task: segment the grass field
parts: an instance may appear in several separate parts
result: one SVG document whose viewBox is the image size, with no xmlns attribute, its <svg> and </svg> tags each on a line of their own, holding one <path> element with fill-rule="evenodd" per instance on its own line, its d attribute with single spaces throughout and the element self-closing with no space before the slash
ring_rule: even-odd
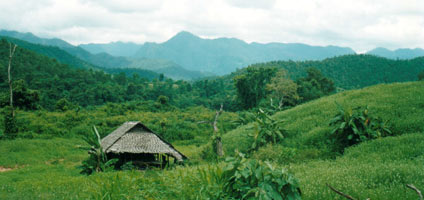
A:
<svg viewBox="0 0 424 200">
<path fill-rule="evenodd" d="M 284 141 L 280 144 L 265 146 L 251 156 L 257 159 L 270 160 L 275 165 L 284 166 L 299 180 L 303 199 L 344 199 L 328 189 L 327 184 L 359 199 L 419 199 L 415 192 L 405 187 L 406 184 L 412 184 L 424 191 L 424 82 L 411 82 L 375 86 L 359 90 L 348 91 L 316 100 L 276 114 L 274 118 L 286 120 L 284 127 L 287 131 Z M 202 160 L 200 154 L 202 146 L 185 141 L 176 141 L 176 148 L 189 157 L 196 163 L 164 170 L 136 171 L 120 171 L 101 173 L 90 176 L 80 175 L 77 167 L 88 154 L 79 148 L 84 143 L 81 139 L 56 137 L 47 139 L 19 139 L 7 141 L 0 141 L 0 166 L 13 169 L 0 173 L 0 199 L 206 199 L 209 193 L 219 191 L 219 184 L 214 180 L 216 166 L 223 166 L 224 162 L 216 163 Z M 347 148 L 343 154 L 333 152 L 327 139 L 330 129 L 328 122 L 337 112 L 336 102 L 344 106 L 356 107 L 368 105 L 372 114 L 388 121 L 395 135 L 366 142 Z M 247 135 L 251 130 L 251 124 L 236 129 L 224 134 L 223 141 L 226 154 L 230 156 L 235 149 L 246 151 L 251 140 Z"/>
</svg>

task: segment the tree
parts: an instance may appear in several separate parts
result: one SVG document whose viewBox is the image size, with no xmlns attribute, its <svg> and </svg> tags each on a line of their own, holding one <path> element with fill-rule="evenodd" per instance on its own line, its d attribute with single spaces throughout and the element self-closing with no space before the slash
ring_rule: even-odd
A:
<svg viewBox="0 0 424 200">
<path fill-rule="evenodd" d="M 291 106 L 295 105 L 300 98 L 297 92 L 298 87 L 296 83 L 288 77 L 287 71 L 281 68 L 271 80 L 271 83 L 267 85 L 267 89 L 271 94 L 270 93 L 271 98 L 277 99 L 279 103 L 277 107 L 281 109 L 281 108 L 286 105 Z"/>
<path fill-rule="evenodd" d="M 258 68 L 254 67 L 249 67 L 246 69 L 246 73 L 235 77 L 234 80 L 237 92 L 237 96 L 243 108 L 248 109 L 252 108 L 257 106 L 261 99 L 263 99 L 266 95 L 267 91 L 265 90 L 266 84 L 268 84 L 277 71 L 276 68 L 270 67 L 262 67 Z"/>
<path fill-rule="evenodd" d="M 420 72 L 418 75 L 418 79 L 419 81 L 424 80 L 424 71 Z"/>
<path fill-rule="evenodd" d="M 10 105 L 11 109 L 12 117 L 15 117 L 15 113 L 13 103 L 13 90 L 12 86 L 11 69 L 11 64 L 13 56 L 17 47 L 17 45 L 15 44 L 12 49 L 12 45 L 10 42 L 9 45 L 10 49 L 9 54 L 8 71 L 8 81 L 10 92 Z"/>
<path fill-rule="evenodd" d="M 13 91 L 11 73 L 11 64 L 13 56 L 18 45 L 14 45 L 12 49 L 12 43 L 9 43 L 9 52 L 8 73 L 8 81 L 10 93 L 9 92 L 10 98 L 10 105 L 8 109 L 6 109 L 6 113 L 4 117 L 4 132 L 5 136 L 9 138 L 13 138 L 16 137 L 18 130 L 16 122 L 15 113 L 13 102 Z"/>
<path fill-rule="evenodd" d="M 13 88 L 14 92 L 13 93 L 14 105 L 19 108 L 30 110 L 33 110 L 37 109 L 37 104 L 40 99 L 39 91 L 35 90 L 28 89 L 27 85 L 24 80 L 18 80 L 13 82 Z"/>
<path fill-rule="evenodd" d="M 303 102 L 315 99 L 323 96 L 328 95 L 334 91 L 335 89 L 334 82 L 330 79 L 324 76 L 318 69 L 312 67 L 307 69 L 307 76 L 299 79 L 297 80 L 298 88 L 298 93 L 300 97 L 301 97 Z"/>
</svg>

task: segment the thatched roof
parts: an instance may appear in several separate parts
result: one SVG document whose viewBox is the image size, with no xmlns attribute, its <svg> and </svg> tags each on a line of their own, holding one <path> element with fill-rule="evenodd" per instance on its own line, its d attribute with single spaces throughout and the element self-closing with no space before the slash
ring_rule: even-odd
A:
<svg viewBox="0 0 424 200">
<path fill-rule="evenodd" d="M 156 153 L 167 154 L 175 158 L 179 161 L 188 158 L 177 150 L 169 143 L 164 140 L 158 135 L 141 123 L 141 122 L 136 121 L 134 122 L 126 122 L 117 129 L 111 133 L 101 140 L 101 145 L 103 149 L 106 153 L 118 153 L 116 154 L 125 153 Z"/>
</svg>

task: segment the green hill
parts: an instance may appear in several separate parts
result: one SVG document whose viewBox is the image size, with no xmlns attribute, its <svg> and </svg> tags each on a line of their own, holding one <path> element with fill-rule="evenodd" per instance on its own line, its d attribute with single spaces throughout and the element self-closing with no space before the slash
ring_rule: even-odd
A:
<svg viewBox="0 0 424 200">
<path fill-rule="evenodd" d="M 321 61 L 274 61 L 265 63 L 261 63 L 250 65 L 257 67 L 271 66 L 285 69 L 290 73 L 291 78 L 296 79 L 300 77 L 305 76 L 307 68 L 312 67 L 319 69 L 323 74 L 333 80 L 338 87 L 348 89 L 360 88 L 372 85 L 383 83 L 401 82 L 417 80 L 417 75 L 424 70 L 424 57 L 420 57 L 409 60 L 393 60 L 381 57 L 370 55 L 346 55 L 325 59 Z"/>
<path fill-rule="evenodd" d="M 24 88 L 38 91 L 41 106 L 48 109 L 53 109 L 56 103 L 59 99 L 64 98 L 71 102 L 82 106 L 102 104 L 106 102 L 121 102 L 125 99 L 131 100 L 125 95 L 127 79 L 123 76 L 107 74 L 100 70 L 86 69 L 80 65 L 92 66 L 80 60 L 55 47 L 36 45 L 14 39 L 10 39 L 19 45 L 13 58 L 11 74 L 14 81 L 23 80 Z M 6 100 L 8 87 L 7 82 L 7 71 L 9 51 L 9 41 L 2 39 L 0 42 L 0 71 L 5 72 L 0 74 L 0 105 L 4 106 Z M 138 75 L 137 80 L 133 80 L 132 83 L 139 84 L 147 79 L 152 79 L 158 77 L 158 74 L 148 70 L 132 69 L 119 69 L 109 72 L 123 72 L 128 74 L 137 73 Z M 57 59 L 53 59 L 46 56 L 50 56 Z M 134 98 L 140 98 L 140 96 L 135 96 Z M 70 64 L 62 64 L 61 62 Z M 78 66 L 79 68 L 73 67 Z"/>
<path fill-rule="evenodd" d="M 384 120 L 387 120 L 393 131 L 396 135 L 411 133 L 424 132 L 424 91 L 424 81 L 418 82 L 414 82 L 387 84 L 382 84 L 358 90 L 345 91 L 337 94 L 325 97 L 303 104 L 297 106 L 291 109 L 277 113 L 273 118 L 286 121 L 283 127 L 287 130 L 288 134 L 284 140 L 283 145 L 301 149 L 316 151 L 317 156 L 323 156 L 331 153 L 328 145 L 325 140 L 332 128 L 328 125 L 330 121 L 337 112 L 337 103 L 343 106 L 352 108 L 369 106 L 370 114 L 380 117 Z M 228 153 L 237 148 L 245 151 L 250 142 L 247 134 L 252 131 L 247 125 L 224 135 L 223 141 Z"/>
<path fill-rule="evenodd" d="M 288 133 L 282 143 L 263 147 L 253 154 L 253 158 L 270 161 L 273 166 L 283 166 L 297 178 L 302 192 L 302 199 L 310 200 L 323 199 L 343 199 L 326 186 L 328 184 L 358 199 L 417 199 L 417 194 L 404 186 L 413 183 L 419 190 L 424 188 L 424 128 L 424 81 L 378 85 L 358 90 L 348 91 L 319 99 L 276 114 L 274 118 L 287 120 L 283 126 Z M 96 199 L 106 196 L 111 199 L 125 198 L 130 199 L 206 199 L 208 192 L 220 192 L 223 182 L 219 177 L 225 162 L 207 162 L 200 159 L 199 143 L 198 139 L 182 141 L 174 146 L 190 157 L 191 161 L 186 165 L 164 170 L 128 171 L 115 171 L 87 176 L 78 174 L 80 170 L 76 168 L 88 154 L 79 147 L 85 145 L 81 139 L 71 138 L 27 139 L 21 139 L 0 141 L 0 151 L 4 156 L 0 158 L 0 165 L 11 170 L 1 173 L 0 180 L 4 185 L 0 189 L 0 198 L 5 199 L 30 199 L 36 197 L 47 199 L 73 198 Z M 369 105 L 371 114 L 388 120 L 395 135 L 366 142 L 347 148 L 343 155 L 331 151 L 331 143 L 326 139 L 331 129 L 328 125 L 329 120 L 333 117 L 337 109 L 336 102 L 344 106 L 355 107 Z M 110 105 L 90 110 L 83 110 L 79 114 L 74 111 L 45 113 L 41 112 L 30 113 L 20 112 L 19 116 L 31 121 L 24 125 L 51 132 L 64 126 L 73 127 L 71 131 L 86 133 L 90 123 L 98 125 L 102 133 L 113 130 L 121 121 L 144 119 L 160 130 L 159 120 L 164 114 L 140 111 L 117 114 L 109 114 Z M 250 142 L 248 134 L 253 131 L 251 123 L 224 134 L 222 139 L 226 154 L 230 156 L 235 148 L 245 152 Z M 194 128 L 200 125 L 197 118 L 207 119 L 214 115 L 212 110 L 193 115 L 173 111 L 165 113 L 169 120 L 175 117 L 175 131 L 180 131 L 182 123 L 185 130 L 191 129 L 199 134 L 205 134 L 198 129 L 208 130 L 209 126 Z M 225 121 L 235 117 L 229 113 L 225 113 Z M 50 126 L 40 127 L 40 119 L 44 125 L 52 123 Z M 206 136 L 201 140 L 208 140 Z M 47 134 L 41 131 L 40 135 Z"/>
<path fill-rule="evenodd" d="M 304 199 L 335 199 L 341 197 L 328 189 L 326 183 L 348 194 L 360 199 L 417 199 L 415 192 L 406 188 L 405 184 L 413 184 L 422 190 L 424 186 L 423 182 L 424 174 L 422 170 L 424 166 L 424 81 L 414 82 L 388 84 L 382 84 L 358 90 L 347 91 L 315 100 L 275 114 L 273 118 L 286 121 L 282 127 L 288 131 L 281 144 L 264 146 L 252 156 L 256 159 L 273 161 L 290 169 L 300 181 Z M 395 136 L 378 139 L 350 147 L 346 149 L 343 156 L 331 150 L 333 145 L 328 135 L 332 129 L 329 125 L 329 121 L 333 118 L 337 111 L 336 102 L 345 107 L 369 106 L 370 114 L 387 120 Z M 246 152 L 253 140 L 248 135 L 254 131 L 252 124 L 227 132 L 222 139 L 225 152 L 230 154 L 236 149 Z"/>
<path fill-rule="evenodd" d="M 5 39 L 13 43 L 18 45 L 19 47 L 27 49 L 33 51 L 51 58 L 53 58 L 62 63 L 65 64 L 78 68 L 95 68 L 95 66 L 72 55 L 56 46 L 49 46 L 37 44 L 32 43 L 17 39 L 9 37 L 5 37 L 3 35 L 0 39 Z"/>
</svg>

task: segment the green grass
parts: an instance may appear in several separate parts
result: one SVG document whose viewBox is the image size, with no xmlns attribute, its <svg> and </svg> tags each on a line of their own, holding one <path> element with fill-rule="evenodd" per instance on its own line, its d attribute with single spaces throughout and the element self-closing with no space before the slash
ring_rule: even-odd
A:
<svg viewBox="0 0 424 200">
<path fill-rule="evenodd" d="M 332 129 L 329 125 L 330 120 L 333 118 L 337 111 L 337 107 L 336 102 L 345 107 L 350 107 L 369 106 L 370 114 L 381 118 L 387 120 L 394 134 L 399 135 L 406 133 L 424 132 L 424 82 L 415 82 L 388 84 L 383 84 L 358 90 L 347 91 L 326 97 L 318 99 L 314 101 L 300 105 L 288 110 L 277 113 L 274 117 L 279 120 L 286 120 L 284 127 L 287 131 L 286 138 L 283 143 L 284 146 L 291 147 L 301 150 L 306 154 L 314 151 L 318 159 L 337 156 L 331 150 L 331 145 L 327 143 L 328 135 Z M 254 130 L 248 127 L 240 127 L 227 133 L 223 137 L 223 144 L 226 152 L 232 152 L 236 149 L 246 151 L 252 141 L 247 135 Z"/>
<path fill-rule="evenodd" d="M 344 192 L 359 199 L 418 199 L 415 192 L 405 187 L 406 184 L 413 184 L 422 190 L 424 189 L 424 134 L 418 133 L 393 137 L 389 137 L 368 142 L 349 148 L 345 154 L 335 160 L 323 160 L 292 164 L 288 166 L 299 180 L 302 188 L 305 199 L 342 199 L 332 192 L 326 186 L 327 183 Z"/>
<path fill-rule="evenodd" d="M 406 83 L 374 86 L 360 90 L 348 91 L 316 100 L 276 114 L 275 118 L 287 120 L 285 127 L 288 133 L 283 144 L 267 145 L 252 155 L 255 159 L 270 160 L 276 165 L 284 166 L 298 178 L 304 199 L 343 199 L 326 187 L 327 183 L 342 191 L 359 199 L 417 199 L 415 192 L 405 187 L 406 184 L 413 184 L 424 191 L 424 116 L 424 82 Z M 205 199 L 208 195 L 219 191 L 219 185 L 216 181 L 217 166 L 223 166 L 225 163 L 206 163 L 200 159 L 202 146 L 209 137 L 195 137 L 192 142 L 182 141 L 174 142 L 174 146 L 193 160 L 189 165 L 176 167 L 166 170 L 136 171 L 124 171 L 101 173 L 90 176 L 80 175 L 77 166 L 89 155 L 77 147 L 85 144 L 82 140 L 75 138 L 19 139 L 0 142 L 0 166 L 14 168 L 10 171 L 0 173 L 0 199 Z M 327 125 L 336 112 L 336 101 L 344 106 L 362 106 L 369 105 L 372 114 L 389 121 L 395 136 L 383 138 L 355 145 L 346 149 L 343 155 L 331 151 L 331 144 L 327 142 L 328 132 L 332 129 Z M 252 124 L 235 129 L 223 135 L 223 144 L 227 155 L 231 155 L 235 149 L 245 150 L 249 147 L 251 140 L 246 134 L 252 130 Z M 47 114 L 52 122 L 55 117 L 63 118 L 60 114 Z M 118 116 L 106 119 L 111 123 Z M 135 116 L 142 118 L 142 113 Z M 89 119 L 93 121 L 100 119 Z"/>
</svg>

